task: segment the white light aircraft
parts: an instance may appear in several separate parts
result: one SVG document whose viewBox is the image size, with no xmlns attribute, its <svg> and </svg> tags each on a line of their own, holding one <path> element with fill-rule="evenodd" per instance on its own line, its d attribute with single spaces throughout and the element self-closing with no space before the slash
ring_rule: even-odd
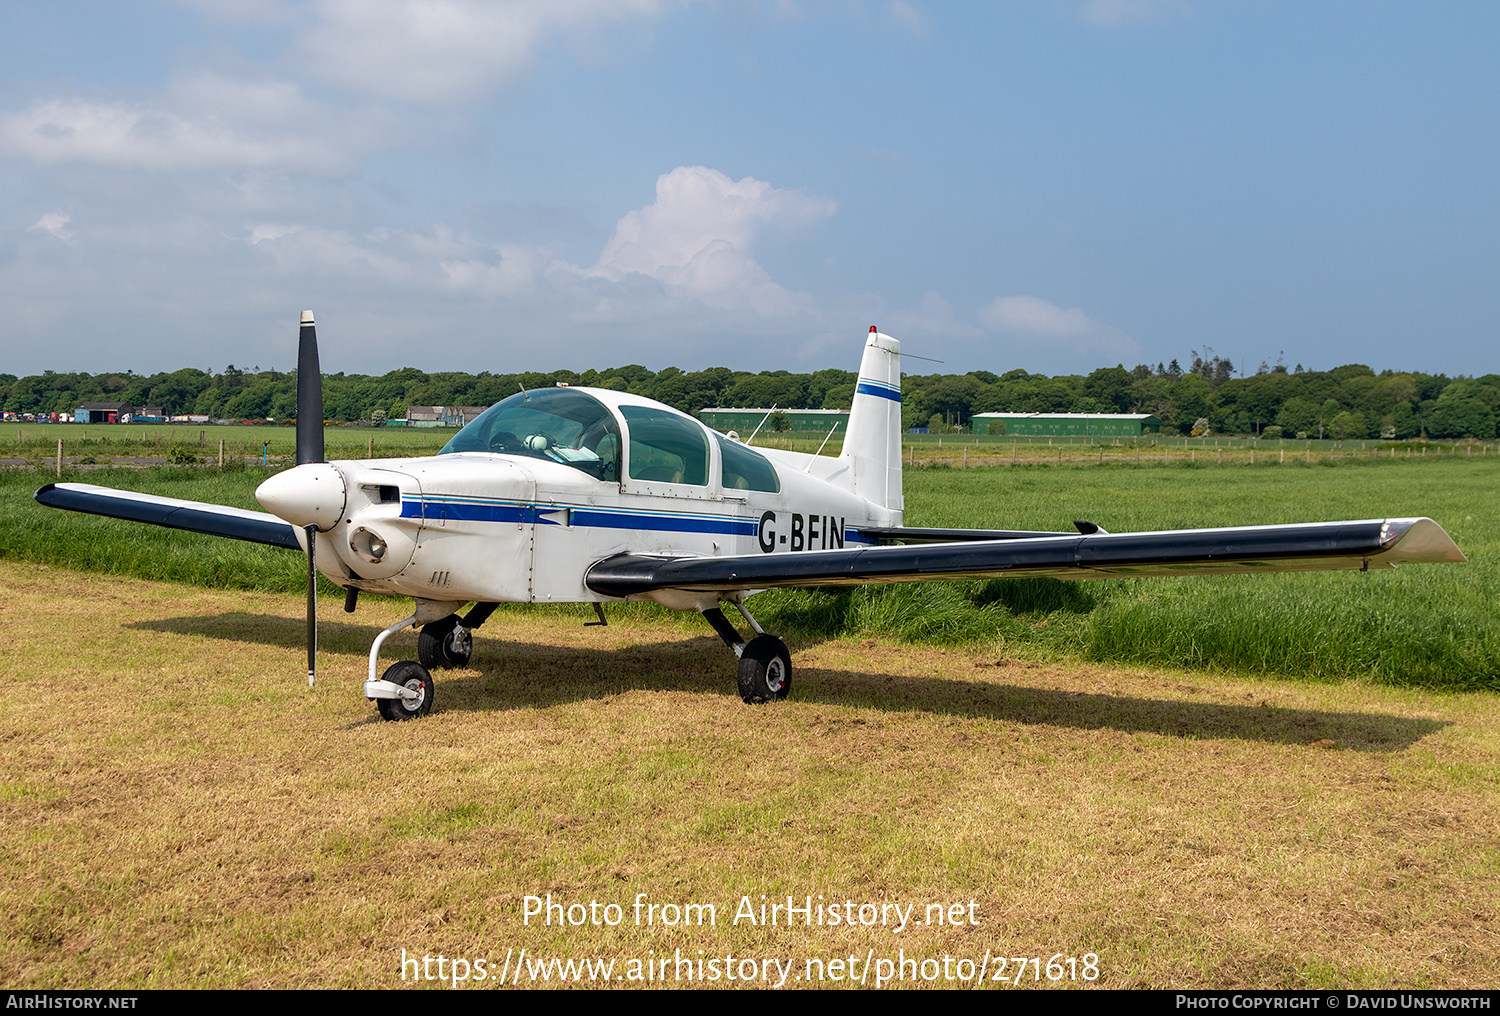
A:
<svg viewBox="0 0 1500 1016">
<path fill-rule="evenodd" d="M 1387 568 L 1410 562 L 1462 562 L 1465 558 L 1443 529 L 1429 518 L 1409 518 L 1112 534 L 1083 521 L 1073 533 L 909 528 L 903 526 L 899 342 L 870 327 L 842 450 L 837 457 L 749 447 L 668 406 L 617 391 L 565 386 L 516 393 L 463 428 L 434 458 L 324 462 L 321 382 L 313 314 L 303 313 L 299 344 L 296 466 L 268 478 L 255 493 L 269 514 L 79 484 L 48 484 L 35 497 L 50 506 L 302 550 L 308 561 L 308 683 L 316 677 L 316 572 L 346 590 L 346 610 L 353 611 L 359 591 L 415 597 L 415 612 L 382 631 L 371 646 L 364 692 L 390 721 L 424 716 L 435 702 L 431 670 L 468 664 L 474 632 L 501 602 L 592 603 L 602 624 L 604 603 L 648 599 L 677 610 L 698 610 L 738 658 L 738 687 L 746 703 L 783 699 L 792 687 L 792 662 L 784 641 L 763 631 L 744 605 L 749 595 L 768 588 L 1003 576 L 1097 577 Z M 376 674 L 380 646 L 393 632 L 419 625 L 418 661 L 401 661 Z M 755 634 L 746 640 L 720 605 L 730 604 Z"/>
</svg>

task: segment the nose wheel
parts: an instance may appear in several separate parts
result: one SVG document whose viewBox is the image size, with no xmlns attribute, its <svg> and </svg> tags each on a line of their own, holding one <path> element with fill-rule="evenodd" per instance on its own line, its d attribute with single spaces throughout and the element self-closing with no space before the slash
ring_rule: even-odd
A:
<svg viewBox="0 0 1500 1016">
<path fill-rule="evenodd" d="M 434 698 L 434 685 L 428 670 L 417 662 L 401 661 L 388 668 L 382 676 L 382 680 L 395 685 L 399 690 L 400 697 L 376 699 L 378 708 L 383 719 L 390 721 L 410 720 L 427 714 L 431 710 Z"/>
<path fill-rule="evenodd" d="M 388 667 L 379 679 L 375 678 L 379 649 L 387 638 L 398 631 L 415 625 L 416 619 L 414 615 L 388 627 L 375 638 L 370 651 L 367 678 L 364 687 L 365 696 L 376 701 L 378 710 L 383 719 L 390 721 L 410 720 L 427 715 L 431 710 L 434 699 L 434 683 L 428 669 L 418 662 L 402 661 Z"/>
</svg>

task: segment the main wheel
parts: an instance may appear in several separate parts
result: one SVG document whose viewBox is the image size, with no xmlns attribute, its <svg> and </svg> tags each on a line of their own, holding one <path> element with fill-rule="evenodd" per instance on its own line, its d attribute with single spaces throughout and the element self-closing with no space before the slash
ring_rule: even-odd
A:
<svg viewBox="0 0 1500 1016">
<path fill-rule="evenodd" d="M 462 626 L 455 614 L 441 620 L 427 624 L 420 629 L 418 639 L 418 660 L 428 670 L 466 667 L 472 654 L 472 636 L 470 630 Z"/>
<path fill-rule="evenodd" d="M 746 645 L 740 658 L 738 672 L 738 687 L 743 700 L 752 704 L 783 700 L 791 689 L 792 671 L 789 652 L 782 639 L 769 635 L 759 635 Z"/>
<path fill-rule="evenodd" d="M 391 721 L 407 720 L 426 715 L 431 710 L 434 699 L 434 683 L 427 669 L 414 661 L 402 661 L 394 664 L 383 673 L 383 680 L 389 681 L 419 693 L 419 697 L 412 700 L 402 698 L 392 699 L 377 699 L 377 705 L 382 718 Z"/>
</svg>

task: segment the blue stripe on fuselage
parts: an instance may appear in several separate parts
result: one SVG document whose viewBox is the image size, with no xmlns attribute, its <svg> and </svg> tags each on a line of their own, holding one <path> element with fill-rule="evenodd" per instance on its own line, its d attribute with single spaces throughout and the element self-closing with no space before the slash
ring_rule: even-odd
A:
<svg viewBox="0 0 1500 1016">
<path fill-rule="evenodd" d="M 727 516 L 634 511 L 565 505 L 475 500 L 429 500 L 403 499 L 401 516 L 428 521 L 467 521 L 524 524 L 563 525 L 559 519 L 547 517 L 569 511 L 571 526 L 654 531 L 667 531 L 755 536 L 759 528 L 759 520 Z"/>
<path fill-rule="evenodd" d="M 601 528 L 722 534 L 754 537 L 758 531 L 760 521 L 729 516 L 675 516 L 658 513 L 612 512 L 575 508 L 572 512 L 572 524 L 576 526 L 591 526 Z"/>
<path fill-rule="evenodd" d="M 417 500 L 403 498 L 401 516 L 432 521 L 470 521 L 528 523 L 537 523 L 539 514 L 537 505 L 518 502 Z"/>
</svg>

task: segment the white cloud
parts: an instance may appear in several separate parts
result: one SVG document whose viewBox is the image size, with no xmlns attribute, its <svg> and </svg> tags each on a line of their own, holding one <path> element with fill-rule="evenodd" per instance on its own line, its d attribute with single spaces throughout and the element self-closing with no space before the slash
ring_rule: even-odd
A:
<svg viewBox="0 0 1500 1016">
<path fill-rule="evenodd" d="M 407 102 L 444 103 L 468 98 L 516 77 L 527 69 L 535 50 L 557 32 L 584 36 L 626 22 L 653 19 L 663 5 L 657 0 L 421 0 L 324 0 L 318 5 L 319 23 L 302 32 L 297 44 L 307 71 L 358 91 Z"/>
<path fill-rule="evenodd" d="M 1053 337 L 1076 337 L 1098 330 L 1100 326 L 1077 309 L 1063 309 L 1038 298 L 1027 296 L 998 297 L 979 312 L 981 320 L 993 330 Z"/>
<path fill-rule="evenodd" d="M 70 216 L 61 212 L 44 213 L 32 226 L 28 227 L 28 232 L 42 232 L 60 240 L 66 240 L 71 238 L 73 233 L 65 228 L 70 220 Z"/>
<path fill-rule="evenodd" d="M 173 0 L 179 5 L 198 12 L 208 18 L 236 24 L 264 27 L 279 27 L 297 22 L 298 13 L 296 0 Z"/>
<path fill-rule="evenodd" d="M 101 102 L 69 97 L 39 100 L 23 111 L 0 113 L 0 149 L 44 164 L 83 163 L 160 172 L 178 172 L 220 167 L 286 169 L 300 174 L 323 175 L 350 171 L 356 159 L 384 130 L 383 118 L 376 114 L 330 108 L 309 100 L 295 84 L 275 80 L 246 81 L 203 75 L 175 81 L 161 102 L 148 105 L 117 100 Z"/>
<path fill-rule="evenodd" d="M 152 336 L 135 369 L 221 366 L 261 349 L 261 364 L 295 361 L 295 311 L 310 305 L 330 324 L 327 369 L 383 370 L 413 362 L 430 369 L 511 370 L 513 365 L 582 368 L 617 362 L 754 365 L 810 355 L 819 338 L 840 333 L 827 349 L 842 362 L 851 356 L 850 316 L 774 278 L 755 258 L 756 244 L 776 232 L 814 226 L 833 212 L 833 202 L 699 167 L 684 167 L 661 176 L 655 201 L 619 216 L 616 229 L 596 240 L 599 258 L 562 257 L 551 239 L 529 242 L 442 225 L 388 228 L 364 206 L 317 200 L 323 189 L 267 173 L 244 173 L 248 187 L 213 173 L 187 179 L 141 174 L 110 183 L 133 200 L 93 204 L 86 195 L 54 203 L 25 236 L 50 253 L 0 265 L 0 303 L 33 349 L 25 371 L 57 368 L 47 344 L 28 341 L 63 326 L 91 337 L 87 346 L 69 347 L 73 362 L 118 363 L 112 343 L 123 332 Z M 76 228 L 89 242 L 52 243 Z"/>
<path fill-rule="evenodd" d="M 752 243 L 764 230 L 803 228 L 833 213 L 835 203 L 747 178 L 737 181 L 707 167 L 681 167 L 658 178 L 656 202 L 622 217 L 595 265 L 587 268 L 558 259 L 543 247 L 516 243 L 485 243 L 441 225 L 425 230 L 380 230 L 364 233 L 274 220 L 249 223 L 243 234 L 246 244 L 284 276 L 370 282 L 427 295 L 445 294 L 481 300 L 520 300 L 547 305 L 575 320 L 599 322 L 688 321 L 728 313 L 740 328 L 753 332 L 810 330 L 822 320 L 814 298 L 778 285 L 752 255 Z"/>
<path fill-rule="evenodd" d="M 270 259 L 280 275 L 305 279 L 338 279 L 401 289 L 435 289 L 441 280 L 436 261 L 418 249 L 420 237 L 413 234 L 382 231 L 362 236 L 345 231 L 310 225 L 283 226 L 268 224 L 250 229 L 249 240 L 259 254 Z"/>
<path fill-rule="evenodd" d="M 253 246 L 264 240 L 275 240 L 287 235 L 296 230 L 298 226 L 276 223 L 258 223 L 249 227 L 249 241 Z"/>
<path fill-rule="evenodd" d="M 926 15 L 921 9 L 904 0 L 889 0 L 887 10 L 892 23 L 899 29 L 913 36 L 926 37 L 928 29 Z"/>
<path fill-rule="evenodd" d="M 1175 14 L 1188 14 L 1193 9 L 1190 0 L 1087 0 L 1082 9 L 1082 15 L 1085 21 L 1098 27 L 1117 27 L 1169 16 Z"/>
<path fill-rule="evenodd" d="M 794 191 L 781 190 L 749 177 L 734 182 L 721 172 L 702 166 L 681 167 L 657 178 L 655 202 L 623 217 L 590 273 L 618 280 L 634 272 L 704 296 L 740 288 L 773 285 L 750 252 L 756 235 L 766 229 L 800 228 L 822 221 L 835 212 L 836 203 Z"/>
<path fill-rule="evenodd" d="M 993 332 L 1010 334 L 1020 339 L 1070 350 L 1077 353 L 1106 354 L 1109 358 L 1135 355 L 1141 349 L 1134 339 L 1119 329 L 1092 319 L 1078 308 L 1065 309 L 1033 296 L 1008 296 L 997 298 L 977 312 L 981 322 Z"/>
<path fill-rule="evenodd" d="M 907 335 L 915 339 L 928 341 L 941 338 L 972 338 L 981 334 L 981 330 L 968 321 L 960 320 L 948 300 L 934 290 L 924 292 L 916 307 L 908 309 L 895 309 L 882 313 L 881 331 L 897 336 Z"/>
</svg>

